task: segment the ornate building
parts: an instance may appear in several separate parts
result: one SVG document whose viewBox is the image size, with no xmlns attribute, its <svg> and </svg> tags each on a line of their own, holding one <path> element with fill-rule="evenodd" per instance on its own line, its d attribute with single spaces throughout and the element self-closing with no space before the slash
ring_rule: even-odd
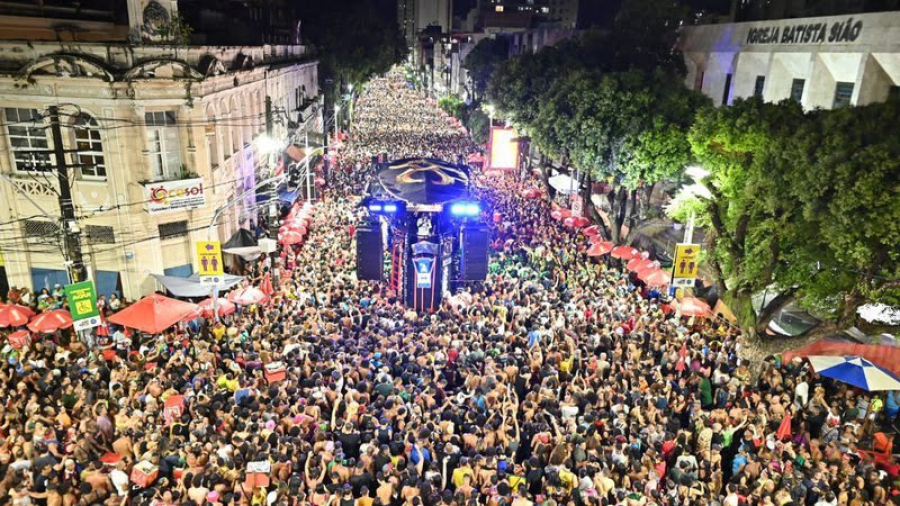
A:
<svg viewBox="0 0 900 506">
<path fill-rule="evenodd" d="M 266 131 L 266 101 L 270 99 L 272 136 L 286 142 L 306 128 L 316 128 L 317 64 L 302 45 L 202 46 L 188 43 L 196 35 L 171 0 L 127 0 L 127 25 L 121 25 L 115 13 L 107 19 L 78 19 L 24 15 L 18 23 L 8 15 L 0 18 L 0 55 L 0 231 L 0 290 L 6 284 L 39 289 L 68 282 L 62 226 L 80 233 L 84 261 L 101 294 L 118 293 L 132 299 L 158 288 L 150 273 L 182 275 L 193 273 L 194 242 L 206 239 L 215 211 L 239 196 L 238 202 L 219 214 L 211 238 L 225 241 L 239 226 L 253 223 L 257 215 L 257 197 L 252 189 L 271 167 L 271 160 L 257 149 L 255 140 Z M 58 164 L 51 106 L 58 112 L 62 146 L 76 218 L 65 224 L 60 218 Z M 3 27 L 25 25 L 32 30 L 3 31 Z"/>
</svg>

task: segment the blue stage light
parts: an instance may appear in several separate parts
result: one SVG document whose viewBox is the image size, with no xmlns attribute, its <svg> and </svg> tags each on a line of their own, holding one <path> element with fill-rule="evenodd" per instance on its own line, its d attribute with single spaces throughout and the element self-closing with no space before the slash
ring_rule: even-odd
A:
<svg viewBox="0 0 900 506">
<path fill-rule="evenodd" d="M 466 202 L 459 202 L 451 205 L 450 209 L 451 215 L 458 217 L 477 217 L 480 213 L 480 207 L 478 203 Z"/>
<path fill-rule="evenodd" d="M 383 210 L 383 206 L 380 204 L 369 204 L 368 208 L 370 212 L 380 212 Z"/>
<path fill-rule="evenodd" d="M 385 204 L 383 210 L 387 213 L 392 213 L 396 212 L 398 208 L 396 204 Z"/>
</svg>

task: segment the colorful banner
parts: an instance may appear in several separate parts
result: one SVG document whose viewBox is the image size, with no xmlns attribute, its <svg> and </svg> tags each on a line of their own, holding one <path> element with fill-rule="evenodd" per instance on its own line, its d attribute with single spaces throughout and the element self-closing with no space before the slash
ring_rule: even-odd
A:
<svg viewBox="0 0 900 506">
<path fill-rule="evenodd" d="M 146 209 L 149 214 L 156 214 L 201 208 L 206 206 L 206 196 L 203 179 L 198 178 L 175 181 L 149 183 L 144 185 L 144 192 L 146 203 Z"/>
</svg>

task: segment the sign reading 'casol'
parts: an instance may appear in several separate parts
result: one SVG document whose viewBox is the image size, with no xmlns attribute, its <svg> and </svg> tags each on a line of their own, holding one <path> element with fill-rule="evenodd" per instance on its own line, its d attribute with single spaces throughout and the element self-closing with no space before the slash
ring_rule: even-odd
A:
<svg viewBox="0 0 900 506">
<path fill-rule="evenodd" d="M 205 207 L 206 201 L 203 178 L 196 178 L 183 180 L 151 183 L 144 185 L 144 190 L 146 201 L 146 209 L 150 214 L 154 214 Z"/>
<path fill-rule="evenodd" d="M 863 21 L 852 18 L 831 23 L 823 22 L 809 22 L 791 25 L 774 25 L 762 27 L 749 28 L 746 39 L 746 44 L 814 44 L 831 43 L 838 44 L 855 42 L 861 35 L 863 28 Z"/>
</svg>

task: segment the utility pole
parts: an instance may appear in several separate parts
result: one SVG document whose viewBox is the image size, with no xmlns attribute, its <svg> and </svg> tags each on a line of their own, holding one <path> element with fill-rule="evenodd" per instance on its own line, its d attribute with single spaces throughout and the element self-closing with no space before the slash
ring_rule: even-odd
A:
<svg viewBox="0 0 900 506">
<path fill-rule="evenodd" d="M 64 237 L 66 260 L 70 262 L 69 270 L 72 283 L 86 280 L 85 269 L 81 247 L 80 230 L 77 226 L 74 205 L 71 193 L 70 182 L 59 117 L 59 110 L 57 106 L 48 106 L 51 128 L 59 189 L 58 200 L 62 217 L 62 230 Z"/>
<path fill-rule="evenodd" d="M 273 182 L 273 190 L 269 206 L 268 223 L 269 238 L 277 241 L 278 230 L 277 232 L 279 214 L 278 205 L 277 185 Z M 270 254 L 270 270 L 272 285 L 275 291 L 279 291 L 279 281 L 280 273 L 276 264 L 278 256 L 276 247 Z M 265 98 L 266 118 L 265 116 L 266 134 L 271 140 L 273 135 L 273 114 L 271 97 L 267 95 Z M 267 165 L 271 165 L 271 160 L 267 160 Z M 271 157 L 271 154 L 267 154 L 266 157 Z"/>
</svg>

